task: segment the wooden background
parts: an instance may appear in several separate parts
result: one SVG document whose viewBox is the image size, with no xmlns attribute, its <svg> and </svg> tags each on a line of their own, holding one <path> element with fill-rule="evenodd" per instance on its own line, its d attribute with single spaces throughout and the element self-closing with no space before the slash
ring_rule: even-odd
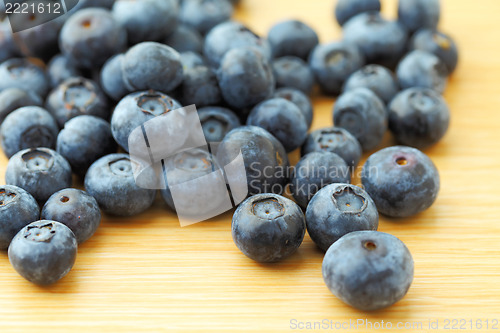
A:
<svg viewBox="0 0 500 333">
<path fill-rule="evenodd" d="M 443 1 L 441 28 L 455 37 L 461 49 L 461 66 L 451 79 L 445 96 L 451 108 L 452 120 L 450 131 L 441 143 L 426 151 L 435 162 L 441 173 L 442 189 L 435 205 L 426 212 L 408 220 L 389 220 L 382 217 L 379 230 L 396 235 L 407 244 L 415 259 L 415 280 L 407 296 L 392 308 L 372 313 L 362 313 L 345 305 L 328 292 L 321 276 L 322 253 L 314 246 L 308 236 L 297 254 L 284 262 L 272 265 L 262 265 L 249 260 L 237 250 L 231 238 L 230 227 L 231 213 L 181 229 L 175 216 L 159 201 L 152 210 L 132 219 L 106 217 L 96 235 L 80 248 L 76 264 L 68 276 L 52 287 L 41 288 L 24 281 L 11 267 L 5 252 L 0 252 L 0 332 L 20 331 L 81 332 L 194 331 L 291 331 L 291 320 L 310 321 L 326 319 L 336 321 L 366 319 L 372 322 L 410 323 L 431 320 L 438 320 L 442 329 L 446 319 L 464 319 L 481 320 L 500 320 L 500 194 L 499 190 L 500 150 L 500 0 L 449 0 Z M 322 42 L 339 39 L 342 33 L 332 18 L 333 0 L 244 0 L 237 10 L 236 17 L 264 35 L 275 21 L 287 18 L 300 18 L 318 30 Z M 333 99 L 316 96 L 314 128 L 330 126 Z M 396 0 L 383 0 L 384 14 L 395 18 Z M 0 160 L 1 183 L 7 162 L 2 153 Z M 466 332 L 487 331 L 484 321 L 481 330 L 466 328 Z"/>
</svg>

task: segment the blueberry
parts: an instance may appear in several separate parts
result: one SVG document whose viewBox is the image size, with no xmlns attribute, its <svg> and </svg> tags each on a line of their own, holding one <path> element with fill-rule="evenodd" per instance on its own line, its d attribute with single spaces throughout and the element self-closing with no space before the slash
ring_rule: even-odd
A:
<svg viewBox="0 0 500 333">
<path fill-rule="evenodd" d="M 66 80 L 73 77 L 80 77 L 84 75 L 82 71 L 74 64 L 74 62 L 67 57 L 61 54 L 59 54 L 52 58 L 48 65 L 47 69 L 47 73 L 51 84 L 51 87 L 55 88 Z"/>
<path fill-rule="evenodd" d="M 341 26 L 353 17 L 361 13 L 368 12 L 380 12 L 381 8 L 380 0 L 339 0 L 335 7 L 335 16 L 337 21 Z"/>
<path fill-rule="evenodd" d="M 370 90 L 366 88 L 358 88 L 346 92 L 339 97 L 334 106 L 333 116 L 335 126 L 343 128 L 350 132 L 359 142 L 364 151 L 370 150 L 378 146 L 381 142 L 387 129 L 387 112 L 384 104 L 382 100 Z"/>
<path fill-rule="evenodd" d="M 179 89 L 180 91 L 180 100 L 183 105 L 188 105 L 195 104 L 197 107 L 201 107 L 211 105 L 217 105 L 221 103 L 222 99 L 221 93 L 216 75 L 211 68 L 204 66 L 196 66 L 196 67 L 185 70 L 183 82 Z"/>
<path fill-rule="evenodd" d="M 366 230 L 377 230 L 379 217 L 375 204 L 368 194 L 362 189 L 354 185 L 337 183 L 326 186 L 319 190 L 313 197 L 307 206 L 306 215 L 306 220 L 307 230 L 311 238 L 316 244 L 320 248 L 325 251 L 333 244 L 343 236 L 351 232 Z"/>
<path fill-rule="evenodd" d="M 383 18 L 379 12 L 369 12 L 357 15 L 348 21 L 343 27 L 343 36 L 345 41 L 358 46 L 365 58 L 367 63 L 376 63 L 393 69 L 404 54 L 408 37 L 407 33 L 403 26 L 396 21 L 390 21 Z"/>
<path fill-rule="evenodd" d="M 5 117 L 9 115 L 12 112 L 22 107 L 27 106 L 42 106 L 43 102 L 40 96 L 35 93 L 27 91 L 17 88 L 9 88 L 0 92 L 0 124 L 4 121 Z"/>
<path fill-rule="evenodd" d="M 271 46 L 272 52 L 274 57 L 277 58 L 285 56 L 294 56 L 306 60 L 313 48 L 317 46 L 319 42 L 316 32 L 308 25 L 298 20 L 288 20 L 286 21 L 278 22 L 271 28 L 268 34 L 268 40 Z"/>
<path fill-rule="evenodd" d="M 79 245 L 87 240 L 96 232 L 101 220 L 101 213 L 96 199 L 85 192 L 77 189 L 68 188 L 58 191 L 51 196 L 42 208 L 41 215 L 41 220 L 50 220 L 59 222 L 69 227 L 74 234 Z"/>
<path fill-rule="evenodd" d="M 303 144 L 307 136 L 307 125 L 306 120 L 301 111 L 295 104 L 282 98 L 274 98 L 265 101 L 259 104 L 252 110 L 247 119 L 247 125 L 257 126 L 262 127 L 278 139 L 283 145 L 287 152 L 291 152 Z"/>
<path fill-rule="evenodd" d="M 296 252 L 303 240 L 305 232 L 305 222 L 304 215 L 299 206 L 292 201 L 279 195 L 271 194 L 260 194 L 249 198 L 240 205 L 235 212 L 232 221 L 232 233 L 233 239 L 237 247 L 248 257 L 259 262 L 276 262 L 284 259 Z"/>
<path fill-rule="evenodd" d="M 64 188 L 71 187 L 72 181 L 71 167 L 67 161 L 58 153 L 48 148 L 32 148 L 20 151 L 11 157 L 8 163 L 5 175 L 5 180 L 8 185 L 14 185 L 22 188 L 30 193 L 39 203 L 43 203 L 54 193 Z"/>
<path fill-rule="evenodd" d="M 220 107 L 205 107 L 198 110 L 198 113 L 205 137 L 207 142 L 221 142 L 227 133 L 236 128 L 242 126 L 239 119 L 234 112 L 226 108 Z"/>
<path fill-rule="evenodd" d="M 282 144 L 273 136 L 268 132 L 260 127 L 250 126 L 242 126 L 231 131 L 226 135 L 218 148 L 217 159 L 220 166 L 225 166 L 232 162 L 241 153 L 245 165 L 246 177 L 249 195 L 253 195 L 263 193 L 274 193 L 281 194 L 284 190 L 288 180 L 287 170 L 289 166 L 288 156 Z"/>
<path fill-rule="evenodd" d="M 458 62 L 458 51 L 457 46 L 453 39 L 450 36 L 440 32 L 428 29 L 421 29 L 413 35 L 410 45 L 410 49 L 413 50 L 417 49 L 435 54 L 446 65 L 449 74 L 453 73 L 457 66 Z"/>
<path fill-rule="evenodd" d="M 293 88 L 280 88 L 275 91 L 273 98 L 282 98 L 287 100 L 295 104 L 299 108 L 306 120 L 308 128 L 311 126 L 313 118 L 313 107 L 310 99 L 302 92 Z"/>
<path fill-rule="evenodd" d="M 291 56 L 286 56 L 274 60 L 272 63 L 273 72 L 275 77 L 277 88 L 286 87 L 294 88 L 299 90 L 306 94 L 310 94 L 314 84 L 314 75 L 308 65 L 302 59 Z"/>
<path fill-rule="evenodd" d="M 270 60 L 272 59 L 271 48 L 268 41 L 254 33 L 254 32 L 242 24 L 234 21 L 230 21 L 219 24 L 215 27 L 206 35 L 203 52 L 209 64 L 213 67 L 218 68 L 226 53 L 231 50 L 237 48 L 252 47 L 260 52 L 265 59 Z"/>
<path fill-rule="evenodd" d="M 260 53 L 250 48 L 240 48 L 231 50 L 225 55 L 218 72 L 219 83 L 223 97 L 228 104 L 237 109 L 241 109 L 251 107 L 271 96 L 274 91 L 275 82 L 270 64 Z"/>
<path fill-rule="evenodd" d="M 179 24 L 173 32 L 165 39 L 164 39 L 163 43 L 175 49 L 178 53 L 188 52 L 203 53 L 203 44 L 204 40 L 200 33 L 195 29 L 183 24 Z"/>
<path fill-rule="evenodd" d="M 0 128 L 1 145 L 6 156 L 10 157 L 19 151 L 28 148 L 44 147 L 51 148 L 55 147 L 56 140 L 59 129 L 55 120 L 50 113 L 41 107 L 32 106 L 23 107 L 9 114 L 5 119 Z"/>
<path fill-rule="evenodd" d="M 142 0 L 140 1 L 116 0 L 112 8 L 112 14 L 115 20 L 126 29 L 129 43 L 134 44 L 145 41 L 161 41 L 176 29 L 177 21 L 178 4 L 176 0 Z"/>
<path fill-rule="evenodd" d="M 395 75 L 388 69 L 379 65 L 372 64 L 364 67 L 352 74 L 345 83 L 343 88 L 343 92 L 352 90 L 356 88 L 367 88 L 371 90 L 387 104 L 391 101 L 394 96 L 398 93 L 399 87 Z"/>
<path fill-rule="evenodd" d="M 20 55 L 20 52 L 15 42 L 11 28 L 8 19 L 1 17 L 2 12 L 0 10 L 0 63 L 5 61 L 9 59 Z"/>
<path fill-rule="evenodd" d="M 92 164 L 87 173 L 84 182 L 86 191 L 96 199 L 101 209 L 106 213 L 119 216 L 131 216 L 139 214 L 149 208 L 153 203 L 156 194 L 156 190 L 142 188 L 137 185 L 134 178 L 133 169 L 133 162 L 127 154 L 111 154 L 103 157 Z M 153 180 L 156 176 L 152 173 L 148 176 Z M 145 173 L 151 171 L 151 169 L 146 169 Z"/>
<path fill-rule="evenodd" d="M 363 185 L 374 201 L 380 213 L 392 217 L 408 217 L 424 211 L 432 205 L 437 197 L 440 185 L 439 173 L 432 161 L 423 153 L 417 149 L 403 146 L 396 146 L 383 149 L 370 156 L 363 168 L 361 176 Z"/>
<path fill-rule="evenodd" d="M 180 54 L 181 58 L 181 62 L 183 67 L 184 72 L 185 71 L 198 66 L 206 66 L 206 64 L 205 60 L 202 55 L 199 54 L 194 52 L 188 51 L 189 52 L 184 52 Z"/>
<path fill-rule="evenodd" d="M 179 18 L 182 23 L 191 27 L 203 34 L 205 34 L 217 25 L 229 20 L 233 12 L 233 7 L 228 0 L 183 0 L 180 7 Z"/>
<path fill-rule="evenodd" d="M 322 269 L 324 281 L 332 293 L 346 303 L 362 311 L 371 311 L 381 309 L 392 305 L 404 297 L 413 281 L 414 267 L 412 256 L 405 244 L 393 235 L 375 231 L 360 231 L 347 234 L 329 248 L 324 258 Z"/>
<path fill-rule="evenodd" d="M 436 29 L 440 18 L 440 0 L 399 0 L 398 11 L 399 22 L 405 26 L 411 34 L 421 28 Z"/>
<path fill-rule="evenodd" d="M 404 89 L 415 87 L 420 87 L 433 89 L 442 94 L 446 88 L 448 71 L 444 63 L 436 56 L 434 54 L 419 50 L 415 50 L 407 54 L 401 61 L 397 68 L 396 72 L 400 87 Z"/>
<path fill-rule="evenodd" d="M 69 273 L 75 262 L 77 253 L 77 241 L 72 231 L 63 224 L 54 221 L 42 220 L 30 224 L 22 229 L 14 238 L 9 247 L 8 254 L 10 262 L 16 271 L 23 277 L 34 284 L 43 285 L 47 285 L 55 283 Z"/>
<path fill-rule="evenodd" d="M 177 101 L 162 93 L 154 91 L 147 91 L 145 92 L 139 92 L 128 95 L 119 102 L 114 111 L 111 120 L 111 128 L 112 134 L 117 143 L 128 152 L 128 138 L 134 129 L 157 116 L 160 116 L 172 110 L 178 109 L 182 107 Z"/>
<path fill-rule="evenodd" d="M 104 65 L 101 70 L 100 75 L 100 82 L 102 89 L 106 94 L 108 96 L 115 101 L 119 101 L 130 92 L 125 83 L 123 76 L 122 67 L 124 56 L 124 54 L 118 54 L 109 59 Z"/>
<path fill-rule="evenodd" d="M 50 84 L 47 76 L 44 70 L 35 60 L 24 58 L 12 58 L 0 64 L 0 91 L 10 88 L 18 88 L 35 93 L 43 98 L 46 96 L 50 88 Z"/>
<path fill-rule="evenodd" d="M 57 152 L 63 156 L 69 162 L 74 173 L 83 177 L 92 163 L 103 156 L 116 152 L 117 145 L 112 136 L 109 123 L 102 119 L 94 116 L 83 115 L 74 118 L 68 121 L 57 137 Z"/>
<path fill-rule="evenodd" d="M 20 230 L 30 223 L 38 220 L 40 216 L 40 209 L 35 199 L 27 192 L 20 187 L 8 185 L 0 186 L 0 250 L 7 249 L 11 241 Z"/>
<path fill-rule="evenodd" d="M 66 80 L 54 89 L 49 95 L 46 101 L 46 107 L 55 117 L 60 127 L 63 127 L 67 121 L 77 116 L 84 115 L 93 115 L 104 119 L 108 119 L 110 115 L 110 111 L 106 97 L 97 84 L 91 80 L 79 77 L 75 77 Z"/>
<path fill-rule="evenodd" d="M 116 0 L 79 0 L 75 7 L 70 11 L 70 13 L 81 10 L 81 9 L 93 7 L 100 7 L 108 9 L 112 8 L 115 1 Z"/>
<path fill-rule="evenodd" d="M 357 47 L 345 42 L 333 42 L 331 43 L 318 45 L 312 52 L 309 59 L 309 65 L 315 76 L 315 78 L 324 92 L 331 95 L 338 95 L 341 91 L 342 86 L 345 80 L 354 72 L 362 67 L 365 63 L 364 57 Z"/>
<path fill-rule="evenodd" d="M 312 152 L 302 157 L 292 172 L 290 184 L 290 192 L 297 203 L 305 210 L 308 204 L 314 195 L 322 188 L 333 183 L 350 183 L 351 177 L 349 168 L 345 161 L 337 154 L 329 152 Z"/>
<path fill-rule="evenodd" d="M 63 54 L 73 60 L 78 67 L 89 68 L 98 68 L 104 64 L 106 60 L 115 54 L 123 52 L 127 45 L 127 36 L 126 29 L 117 22 L 113 17 L 110 11 L 100 8 L 87 8 L 77 12 L 68 19 L 62 28 L 59 39 L 59 46 Z"/>
<path fill-rule="evenodd" d="M 314 152 L 330 152 L 335 153 L 341 157 L 351 169 L 357 166 L 361 158 L 362 150 L 358 140 L 353 135 L 343 128 L 331 127 L 328 128 L 319 129 L 310 133 L 301 149 L 302 156 Z"/>
<path fill-rule="evenodd" d="M 450 116 L 449 110 L 446 102 L 442 96 L 436 92 L 432 90 L 424 88 L 410 88 L 399 93 L 393 100 L 389 106 L 389 128 L 394 135 L 398 142 L 404 145 L 415 147 L 421 149 L 425 148 L 438 142 L 445 134 L 449 126 Z"/>
<path fill-rule="evenodd" d="M 150 89 L 167 92 L 171 91 L 181 84 L 183 77 L 183 70 L 180 58 L 179 53 L 170 47 L 156 42 L 143 42 L 129 49 L 125 55 L 122 65 L 123 75 L 126 84 L 129 89 L 133 91 Z"/>
</svg>

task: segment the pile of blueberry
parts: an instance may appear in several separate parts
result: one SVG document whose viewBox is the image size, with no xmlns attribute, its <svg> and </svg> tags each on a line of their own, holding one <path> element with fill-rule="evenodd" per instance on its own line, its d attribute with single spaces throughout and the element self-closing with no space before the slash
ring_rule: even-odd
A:
<svg viewBox="0 0 500 333">
<path fill-rule="evenodd" d="M 168 206 L 175 210 L 169 187 L 213 172 L 215 167 L 228 165 L 240 152 L 244 160 L 249 196 L 235 210 L 231 230 L 236 245 L 245 255 L 259 262 L 276 262 L 293 254 L 301 244 L 307 229 L 312 240 L 324 251 L 323 276 L 330 290 L 345 302 L 362 310 L 379 309 L 393 304 L 405 295 L 413 279 L 413 260 L 406 246 L 396 237 L 377 231 L 380 213 L 390 217 L 409 217 L 431 207 L 439 192 L 439 173 L 431 160 L 419 150 L 437 143 L 445 134 L 449 124 L 449 110 L 441 94 L 459 59 L 453 39 L 437 30 L 440 13 L 439 0 L 399 0 L 398 21 L 387 20 L 380 13 L 380 0 L 337 0 L 334 15 L 343 29 L 342 41 L 320 44 L 315 30 L 299 20 L 282 21 L 271 28 L 266 39 L 242 24 L 230 20 L 236 0 L 115 0 L 104 1 L 80 0 L 79 5 L 67 14 L 42 25 L 12 35 L 6 16 L 0 11 L 0 133 L 2 150 L 10 158 L 5 175 L 6 185 L 0 187 L 0 248 L 7 249 L 12 266 L 27 280 L 41 285 L 54 283 L 67 274 L 75 262 L 78 244 L 92 237 L 101 222 L 101 213 L 131 217 L 151 207 L 158 191 L 137 186 L 133 176 L 134 162 L 129 155 L 128 137 L 135 128 L 182 106 L 196 104 L 207 142 L 220 142 L 216 154 L 199 149 L 183 153 L 182 157 L 165 161 L 176 171 L 161 194 Z M 317 85 L 325 95 L 339 96 L 333 108 L 334 127 L 327 127 L 308 133 L 314 116 L 310 96 Z M 401 145 L 383 149 L 370 156 L 361 172 L 362 188 L 349 183 L 363 153 L 377 149 L 388 129 Z M 301 161 L 291 169 L 287 154 L 301 148 Z M 85 191 L 73 188 L 73 174 L 84 183 Z M 292 200 L 283 196 L 288 189 Z"/>
</svg>

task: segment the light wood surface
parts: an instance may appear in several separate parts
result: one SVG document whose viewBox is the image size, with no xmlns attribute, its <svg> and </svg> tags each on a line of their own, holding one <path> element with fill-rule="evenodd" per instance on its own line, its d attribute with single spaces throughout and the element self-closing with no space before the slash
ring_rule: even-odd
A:
<svg viewBox="0 0 500 333">
<path fill-rule="evenodd" d="M 291 259 L 271 265 L 256 264 L 240 253 L 233 243 L 230 231 L 231 213 L 181 229 L 175 217 L 159 200 L 150 211 L 131 219 L 106 217 L 96 235 L 79 249 L 76 265 L 69 275 L 54 286 L 41 288 L 22 280 L 9 264 L 6 252 L 0 252 L 0 332 L 69 332 L 250 331 L 291 331 L 293 318 L 302 322 L 322 320 L 343 321 L 366 319 L 372 322 L 391 322 L 395 330 L 397 322 L 424 322 L 423 330 L 405 330 L 427 332 L 428 319 L 438 320 L 441 330 L 447 319 L 473 319 L 473 330 L 468 321 L 465 331 L 487 332 L 485 320 L 495 320 L 500 320 L 500 128 L 500 0 L 445 0 L 440 28 L 456 37 L 461 51 L 461 64 L 451 79 L 445 95 L 451 109 L 452 121 L 450 130 L 442 142 L 426 151 L 440 169 L 442 187 L 438 200 L 432 208 L 416 217 L 404 220 L 381 219 L 379 230 L 394 234 L 407 244 L 415 259 L 415 279 L 407 297 L 388 309 L 372 313 L 363 313 L 347 306 L 330 294 L 321 277 L 322 254 L 307 235 L 301 248 Z M 299 18 L 312 25 L 319 33 L 322 42 L 340 39 L 341 31 L 332 18 L 333 0 L 242 0 L 235 17 L 264 35 L 275 21 L 287 18 Z M 316 96 L 314 128 L 330 126 L 333 99 Z M 395 18 L 396 0 L 383 0 L 384 14 Z M 7 162 L 2 153 L 0 160 L 1 183 Z M 476 329 L 476 319 L 482 319 L 482 329 Z M 296 152 L 291 159 L 298 160 Z"/>
</svg>

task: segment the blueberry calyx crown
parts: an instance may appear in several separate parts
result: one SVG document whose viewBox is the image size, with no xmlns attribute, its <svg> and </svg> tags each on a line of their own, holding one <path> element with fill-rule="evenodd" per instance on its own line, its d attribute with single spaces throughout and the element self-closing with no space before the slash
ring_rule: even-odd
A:
<svg viewBox="0 0 500 333">
<path fill-rule="evenodd" d="M 285 214 L 285 210 L 284 206 L 277 198 L 273 197 L 268 197 L 259 200 L 253 203 L 252 208 L 252 213 L 256 216 L 262 219 L 268 220 L 272 220 L 280 217 Z"/>
<path fill-rule="evenodd" d="M 349 186 L 344 187 L 339 189 L 332 194 L 332 199 L 338 210 L 344 213 L 358 214 L 365 210 L 367 206 L 367 202 L 366 198 L 356 191 L 353 187 Z"/>
<path fill-rule="evenodd" d="M 33 171 L 46 171 L 50 169 L 54 163 L 53 156 L 49 153 L 45 151 L 34 148 L 36 149 L 31 149 L 27 152 L 22 155 L 22 158 L 25 163 L 26 168 Z"/>
<path fill-rule="evenodd" d="M 94 102 L 97 98 L 97 94 L 94 86 L 90 82 L 86 80 L 81 78 L 76 79 L 72 80 L 64 87 L 63 92 L 63 99 L 65 103 L 65 108 L 69 110 L 73 110 L 74 109 L 78 110 L 83 111 Z"/>
<path fill-rule="evenodd" d="M 137 97 L 136 96 L 137 105 L 143 113 L 149 114 L 155 116 L 159 116 L 167 113 L 172 110 L 173 105 L 172 101 L 166 98 L 166 96 L 153 90 L 150 90 L 146 93 L 144 93 Z"/>
<path fill-rule="evenodd" d="M 322 149 L 327 149 L 335 142 L 334 137 L 339 137 L 343 140 L 341 141 L 347 141 L 343 132 L 337 129 L 331 129 L 329 130 L 322 130 L 319 135 L 317 139 L 318 146 Z"/>
<path fill-rule="evenodd" d="M 31 241 L 36 242 L 48 242 L 55 235 L 56 231 L 56 227 L 54 223 L 49 222 L 44 224 L 33 225 L 27 226 L 26 230 L 24 233 L 24 238 Z"/>
<path fill-rule="evenodd" d="M 9 191 L 8 191 L 4 188 L 0 188 L 0 206 L 6 206 L 13 202 L 17 196 L 17 194 L 13 192 Z"/>
<path fill-rule="evenodd" d="M 132 161 L 128 158 L 124 157 L 113 161 L 109 162 L 109 167 L 112 173 L 118 176 L 123 176 L 127 177 L 133 174 L 132 171 Z"/>
<path fill-rule="evenodd" d="M 213 169 L 214 165 L 214 161 L 209 154 L 201 150 L 193 151 L 186 151 L 181 153 L 176 156 L 174 160 L 174 164 L 177 169 L 181 169 L 187 171 L 191 171 L 195 172 L 200 170 Z"/>
</svg>

